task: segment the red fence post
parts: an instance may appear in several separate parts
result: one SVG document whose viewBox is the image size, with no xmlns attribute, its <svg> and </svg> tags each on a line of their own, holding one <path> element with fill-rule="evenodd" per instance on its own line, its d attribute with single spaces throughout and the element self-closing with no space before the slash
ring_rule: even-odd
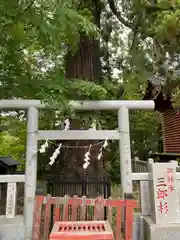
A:
<svg viewBox="0 0 180 240">
<path fill-rule="evenodd" d="M 46 197 L 45 213 L 44 218 L 44 240 L 47 240 L 49 235 L 49 231 L 51 216 L 51 197 L 50 195 Z"/>
<path fill-rule="evenodd" d="M 134 210 L 137 206 L 137 201 L 135 200 L 125 200 L 125 240 L 132 240 L 133 236 L 133 228 L 134 214 Z"/>
<path fill-rule="evenodd" d="M 39 240 L 40 236 L 40 232 L 41 216 L 42 208 L 44 197 L 45 196 L 36 196 L 35 199 L 35 206 L 34 213 L 33 222 L 32 237 L 33 240 Z"/>
</svg>

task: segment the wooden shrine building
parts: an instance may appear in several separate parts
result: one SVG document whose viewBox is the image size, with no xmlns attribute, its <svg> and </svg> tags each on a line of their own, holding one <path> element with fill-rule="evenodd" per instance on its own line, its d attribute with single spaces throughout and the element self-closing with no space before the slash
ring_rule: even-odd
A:
<svg viewBox="0 0 180 240">
<path fill-rule="evenodd" d="M 163 153 L 153 153 L 152 152 L 151 157 L 155 158 L 158 161 L 162 161 L 166 162 L 170 160 L 176 160 L 180 159 L 180 110 L 176 108 L 173 108 L 171 98 L 171 93 L 164 94 L 163 89 L 157 84 L 152 83 L 154 82 L 148 81 L 148 86 L 146 90 L 146 92 L 143 99 L 146 100 L 154 100 L 155 104 L 155 111 L 157 111 L 161 113 L 162 119 L 162 127 L 163 149 Z"/>
</svg>

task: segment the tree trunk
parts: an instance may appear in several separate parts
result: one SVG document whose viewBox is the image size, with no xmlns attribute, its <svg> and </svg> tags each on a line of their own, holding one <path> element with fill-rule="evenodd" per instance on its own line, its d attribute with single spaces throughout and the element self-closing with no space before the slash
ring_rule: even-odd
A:
<svg viewBox="0 0 180 240">
<path fill-rule="evenodd" d="M 101 72 L 100 49 L 100 41 L 93 37 L 87 36 L 82 33 L 80 39 L 77 49 L 75 53 L 69 52 L 66 57 L 66 77 L 70 79 L 78 79 L 96 82 L 97 83 L 101 83 Z M 82 176 L 85 172 L 83 168 L 84 160 L 84 155 L 89 149 L 82 149 L 76 148 L 71 152 L 67 152 L 61 155 L 64 159 L 62 160 L 67 164 L 64 167 L 64 171 L 70 171 L 66 169 L 71 169 L 72 173 L 73 171 L 75 175 L 80 175 Z M 97 156 L 98 156 L 101 145 L 96 146 L 92 148 L 90 152 L 91 154 L 91 163 L 86 172 L 91 176 L 95 176 L 102 175 L 101 161 L 98 161 Z M 100 10 L 96 6 L 92 11 L 94 18 L 94 23 L 100 28 Z M 94 143 L 96 141 L 81 141 L 68 141 L 68 145 L 89 145 Z M 71 120 L 71 129 L 77 129 L 77 124 L 76 120 Z"/>
<path fill-rule="evenodd" d="M 71 52 L 68 53 L 66 57 L 66 77 L 72 79 L 79 79 L 93 81 L 98 83 L 100 82 L 101 70 L 100 72 L 101 67 L 100 58 L 100 44 L 99 40 L 83 35 L 81 35 L 80 41 L 78 45 L 77 50 L 74 54 Z"/>
<path fill-rule="evenodd" d="M 66 57 L 66 74 L 67 78 L 73 79 L 80 79 L 84 80 L 93 81 L 99 83 L 101 82 L 101 71 L 100 50 L 100 40 L 93 37 L 88 36 L 82 33 L 80 39 L 79 43 L 77 47 L 77 51 L 75 53 L 69 52 Z M 93 17 L 93 21 L 96 26 L 100 29 L 100 20 L 102 8 L 100 1 L 89 0 L 82 0 L 81 2 L 84 7 L 87 8 L 91 7 L 91 12 Z"/>
</svg>

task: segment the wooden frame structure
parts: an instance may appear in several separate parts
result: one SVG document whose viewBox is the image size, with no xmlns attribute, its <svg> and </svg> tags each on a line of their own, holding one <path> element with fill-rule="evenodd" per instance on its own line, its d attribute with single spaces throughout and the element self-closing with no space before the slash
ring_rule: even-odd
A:
<svg viewBox="0 0 180 240">
<path fill-rule="evenodd" d="M 37 164 L 37 144 L 39 139 L 47 139 L 52 140 L 56 139 L 61 140 L 89 140 L 100 139 L 119 140 L 121 175 L 122 193 L 125 199 L 132 198 L 133 189 L 132 188 L 132 179 L 131 156 L 129 125 L 129 110 L 154 110 L 154 101 L 144 101 L 140 100 L 132 101 L 84 101 L 83 102 L 73 101 L 69 103 L 76 111 L 94 111 L 109 110 L 118 111 L 118 130 L 94 131 L 81 130 L 77 131 L 38 131 L 38 110 L 46 108 L 47 107 L 38 100 L 0 100 L 0 109 L 12 110 L 15 109 L 28 109 L 27 136 L 26 161 L 25 184 L 24 215 L 25 233 L 25 239 L 32 239 L 33 212 L 36 186 Z"/>
</svg>

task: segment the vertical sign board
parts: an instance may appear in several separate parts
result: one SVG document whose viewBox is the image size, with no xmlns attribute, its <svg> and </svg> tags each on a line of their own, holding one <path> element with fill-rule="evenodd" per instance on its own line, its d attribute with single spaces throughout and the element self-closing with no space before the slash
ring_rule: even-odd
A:
<svg viewBox="0 0 180 240">
<path fill-rule="evenodd" d="M 7 191 L 6 206 L 6 217 L 9 218 L 13 218 L 15 217 L 16 201 L 16 191 L 17 191 L 16 187 L 16 183 L 8 183 L 7 187 Z"/>
<path fill-rule="evenodd" d="M 151 216 L 153 221 L 157 224 L 175 223 L 179 222 L 180 218 L 179 214 L 178 193 L 177 181 L 176 176 L 176 170 L 177 164 L 175 163 L 152 163 L 152 162 L 148 164 L 149 176 L 149 186 L 150 196 Z"/>
<path fill-rule="evenodd" d="M 147 216 L 151 215 L 150 204 L 150 199 L 148 185 L 148 181 L 140 181 L 140 197 L 141 209 L 141 213 L 143 216 Z"/>
</svg>

